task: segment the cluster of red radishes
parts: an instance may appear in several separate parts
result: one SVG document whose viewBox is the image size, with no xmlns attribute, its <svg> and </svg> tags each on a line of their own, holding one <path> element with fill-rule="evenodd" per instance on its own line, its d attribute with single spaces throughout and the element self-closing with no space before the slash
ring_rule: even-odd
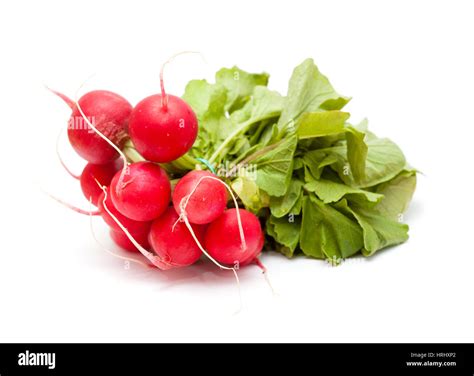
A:
<svg viewBox="0 0 474 376">
<path fill-rule="evenodd" d="M 204 170 L 193 170 L 181 177 L 173 190 L 167 173 L 159 164 L 173 161 L 187 153 L 193 145 L 198 133 L 198 121 L 191 107 L 179 97 L 166 94 L 162 83 L 161 94 L 153 95 L 142 100 L 134 107 L 125 99 L 116 93 L 101 90 L 89 92 L 75 102 L 55 91 L 72 109 L 68 130 L 68 138 L 75 151 L 88 162 L 79 178 L 84 196 L 99 209 L 89 214 L 101 215 L 110 228 L 111 239 L 122 248 L 131 252 L 140 252 L 152 265 L 164 270 L 193 264 L 204 254 L 221 267 L 227 268 L 223 264 L 233 268 L 255 262 L 259 263 L 257 257 L 263 248 L 264 238 L 259 220 L 253 213 L 239 208 L 230 188 L 215 174 Z M 125 143 L 130 138 L 135 148 L 147 161 L 129 163 L 122 151 Z M 234 208 L 227 209 L 229 194 L 233 198 Z"/>
</svg>

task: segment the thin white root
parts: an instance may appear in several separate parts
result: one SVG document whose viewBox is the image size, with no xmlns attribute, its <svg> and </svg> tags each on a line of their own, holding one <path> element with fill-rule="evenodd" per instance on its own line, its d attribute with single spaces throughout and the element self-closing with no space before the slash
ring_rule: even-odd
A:
<svg viewBox="0 0 474 376">
<path fill-rule="evenodd" d="M 279 295 L 274 288 L 272 284 L 267 270 L 263 271 L 262 272 L 262 273 L 264 277 L 266 283 L 270 289 L 273 297 L 275 297 L 279 296 Z"/>
<path fill-rule="evenodd" d="M 118 253 L 113 252 L 103 245 L 98 239 L 96 235 L 93 226 L 93 222 L 91 214 L 89 217 L 90 219 L 90 230 L 93 238 L 98 245 L 107 253 L 113 256 L 114 257 L 125 261 L 134 263 L 142 265 L 144 267 L 148 268 L 151 266 L 150 265 L 140 260 L 130 257 L 123 256 L 116 254 Z M 92 205 L 91 201 L 89 205 Z"/>
<path fill-rule="evenodd" d="M 107 190 L 105 186 L 101 186 L 104 193 L 104 198 L 102 203 L 104 208 L 109 215 L 117 224 L 125 234 L 132 243 L 140 252 L 144 256 L 156 267 L 163 270 L 163 264 L 171 267 L 176 267 L 181 265 L 168 262 L 163 260 L 158 256 L 150 252 L 140 245 L 134 238 L 127 229 L 116 217 L 108 208 L 106 204 L 107 194 Z"/>
<path fill-rule="evenodd" d="M 274 288 L 268 275 L 268 272 L 263 272 L 264 278 L 271 291 L 273 296 L 279 296 L 279 295 Z"/>
<path fill-rule="evenodd" d="M 61 163 L 62 166 L 66 171 L 69 175 L 78 180 L 81 178 L 80 175 L 77 175 L 72 172 L 64 162 L 60 154 L 59 149 L 59 142 L 61 137 L 63 133 L 63 128 L 61 128 L 58 134 L 56 141 L 56 153 L 60 163 Z"/>
<path fill-rule="evenodd" d="M 164 84 L 164 69 L 166 65 L 170 63 L 177 57 L 186 54 L 198 54 L 206 64 L 206 61 L 202 53 L 198 51 L 182 51 L 173 55 L 161 65 L 160 72 L 160 82 L 162 106 L 166 108 L 168 104 L 168 97 L 165 91 Z"/>
<path fill-rule="evenodd" d="M 116 145 L 93 125 L 84 113 L 80 105 L 78 100 L 79 92 L 83 87 L 87 81 L 87 80 L 80 85 L 75 94 L 75 103 L 81 115 L 88 126 L 92 128 L 94 132 L 107 142 L 109 145 L 115 149 L 123 160 L 123 165 L 121 174 L 119 178 L 117 186 L 121 187 L 125 176 L 128 172 L 128 168 L 129 164 L 127 159 L 125 155 L 120 148 Z"/>
<path fill-rule="evenodd" d="M 220 268 L 226 270 L 232 270 L 234 274 L 234 276 L 236 280 L 238 290 L 240 307 L 239 305 L 238 313 L 242 308 L 242 297 L 239 277 L 235 267 L 227 267 L 221 264 L 217 261 L 211 256 L 209 254 L 204 248 L 201 244 L 196 235 L 186 215 L 185 217 L 184 215 L 183 220 L 191 234 L 194 240 L 204 255 L 208 258 L 216 265 Z"/>
<path fill-rule="evenodd" d="M 236 206 L 236 210 L 239 229 L 242 245 L 242 251 L 246 250 L 246 243 L 237 201 L 230 187 L 220 179 L 212 176 L 203 176 L 198 181 L 189 194 L 182 198 L 180 205 L 180 215 L 177 222 L 173 225 L 173 229 L 179 221 L 183 221 L 190 232 L 195 242 L 204 255 L 220 268 L 226 270 L 232 270 L 234 274 L 237 284 L 240 303 L 239 312 L 242 308 L 242 298 L 239 278 L 235 267 L 228 267 L 221 264 L 208 253 L 201 244 L 194 231 L 188 219 L 186 212 L 186 208 L 189 202 L 190 198 L 195 192 L 200 183 L 205 179 L 216 180 L 225 186 L 230 193 Z"/>
<path fill-rule="evenodd" d="M 226 187 L 232 198 L 236 209 L 236 214 L 241 242 L 241 248 L 243 253 L 247 247 L 241 218 L 237 200 L 230 186 L 217 177 L 209 176 L 202 176 L 198 181 L 189 194 L 184 197 L 183 198 L 180 204 L 180 219 L 186 215 L 186 208 L 191 197 L 197 189 L 200 183 L 205 179 L 209 179 L 217 181 Z"/>
<path fill-rule="evenodd" d="M 85 210 L 72 205 L 65 201 L 53 195 L 41 188 L 41 191 L 52 199 L 71 210 L 72 210 L 80 214 L 95 216 L 101 215 L 100 214 L 99 210 L 89 211 Z"/>
<path fill-rule="evenodd" d="M 116 217 L 108 208 L 106 203 L 107 195 L 107 190 L 103 185 L 102 187 L 104 194 L 104 198 L 102 203 L 104 208 L 106 211 L 110 216 L 117 224 L 127 236 L 134 246 L 151 262 L 155 265 L 156 265 L 156 259 L 157 257 L 147 250 L 140 245 L 133 237 L 126 228 Z"/>
<path fill-rule="evenodd" d="M 255 264 L 262 270 L 262 273 L 266 282 L 270 289 L 274 297 L 279 296 L 279 295 L 274 288 L 272 284 L 268 275 L 268 270 L 263 264 L 257 256 L 254 260 Z"/>
</svg>

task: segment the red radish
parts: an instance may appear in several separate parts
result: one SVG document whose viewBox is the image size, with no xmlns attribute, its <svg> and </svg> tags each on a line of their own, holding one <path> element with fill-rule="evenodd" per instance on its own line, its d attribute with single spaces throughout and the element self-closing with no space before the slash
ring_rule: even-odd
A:
<svg viewBox="0 0 474 376">
<path fill-rule="evenodd" d="M 116 150 L 105 140 L 90 127 L 89 122 L 115 145 L 121 148 L 127 136 L 127 130 L 129 118 L 132 110 L 131 104 L 125 99 L 119 95 L 109 91 L 101 90 L 89 92 L 80 98 L 78 102 L 80 107 L 86 118 L 85 120 L 78 106 L 61 94 L 57 93 L 72 109 L 72 114 L 68 126 L 68 134 L 69 140 L 72 146 L 78 154 L 89 162 L 96 164 L 105 164 L 117 159 L 118 155 Z"/>
<path fill-rule="evenodd" d="M 100 165 L 89 163 L 85 166 L 81 174 L 82 175 L 77 175 L 71 171 L 62 158 L 59 152 L 59 140 L 61 133 L 58 136 L 56 146 L 56 154 L 62 166 L 70 176 L 80 181 L 82 191 L 87 200 L 92 202 L 96 207 L 97 205 L 98 198 L 103 191 L 101 187 L 104 186 L 109 186 L 112 179 L 117 171 L 123 169 L 123 158 L 119 158 L 109 163 Z"/>
<path fill-rule="evenodd" d="M 125 216 L 136 221 L 149 221 L 159 217 L 167 208 L 170 202 L 171 188 L 167 173 L 159 166 L 150 162 L 138 162 L 128 166 L 127 173 L 123 176 L 122 171 L 117 172 L 112 181 L 110 187 L 110 194 L 113 203 L 117 210 Z"/>
<path fill-rule="evenodd" d="M 227 204 L 227 193 L 225 185 L 221 183 L 220 179 L 215 175 L 210 172 L 201 170 L 195 170 L 188 173 L 180 179 L 173 192 L 172 199 L 175 210 L 180 214 L 183 204 L 185 208 L 185 213 L 190 223 L 199 224 L 206 224 L 212 222 L 224 212 Z"/>
<path fill-rule="evenodd" d="M 102 188 L 98 184 L 99 182 L 101 186 L 109 186 L 112 179 L 117 172 L 123 168 L 123 162 L 120 158 L 107 164 L 99 165 L 88 163 L 84 168 L 80 177 L 80 183 L 82 191 L 87 200 L 91 200 L 93 205 L 98 206 L 98 201 L 99 197 L 103 192 Z"/>
<path fill-rule="evenodd" d="M 178 55 L 176 55 L 162 65 L 160 75 L 161 94 L 149 96 L 138 103 L 132 112 L 129 125 L 130 136 L 137 151 L 146 159 L 154 162 L 163 163 L 174 161 L 186 153 L 192 146 L 197 136 L 198 130 L 198 125 L 197 118 L 193 110 L 185 101 L 178 97 L 166 94 L 164 87 L 163 73 L 165 65 Z"/>
<path fill-rule="evenodd" d="M 202 253 L 195 241 L 189 230 L 183 222 L 179 221 L 179 217 L 173 207 L 169 207 L 164 214 L 153 222 L 149 234 L 149 241 L 151 246 L 154 251 L 161 259 L 165 263 L 174 267 L 181 267 L 190 265 L 194 263 L 201 257 Z M 199 242 L 202 243 L 204 232 L 204 226 L 193 225 L 192 228 Z"/>
<path fill-rule="evenodd" d="M 117 231 L 111 228 L 109 232 L 112 239 L 118 246 L 127 251 L 132 252 L 140 253 L 136 246 L 132 243 L 126 234 L 121 230 Z M 143 248 L 148 249 L 150 248 L 148 240 L 148 231 L 144 231 L 146 232 L 131 233 L 132 236 Z"/>
<path fill-rule="evenodd" d="M 152 95 L 140 101 L 132 112 L 129 125 L 130 136 L 136 149 L 142 156 L 148 160 L 161 163 L 166 163 L 177 159 L 186 153 L 192 146 L 196 138 L 198 131 L 198 125 L 196 116 L 190 106 L 180 98 L 172 95 L 166 95 L 168 99 L 164 100 L 162 95 Z"/>
<path fill-rule="evenodd" d="M 136 221 L 127 217 L 123 215 L 117 210 L 112 201 L 110 195 L 106 195 L 105 204 L 107 208 L 127 230 L 132 234 L 147 232 L 150 228 L 151 222 Z M 122 230 L 115 220 L 112 218 L 104 207 L 104 198 L 106 194 L 102 193 L 98 200 L 98 208 L 101 215 L 104 220 L 113 230 L 118 231 L 122 231 Z"/>
<path fill-rule="evenodd" d="M 222 263 L 230 265 L 237 264 L 241 266 L 248 264 L 254 260 L 262 250 L 264 242 L 264 237 L 259 220 L 253 213 L 243 209 L 239 209 L 240 216 L 245 240 L 245 248 L 242 248 L 242 241 L 240 235 L 239 226 L 236 209 L 228 209 L 218 218 L 208 226 L 205 236 L 205 247 L 207 251 L 213 258 Z"/>
</svg>

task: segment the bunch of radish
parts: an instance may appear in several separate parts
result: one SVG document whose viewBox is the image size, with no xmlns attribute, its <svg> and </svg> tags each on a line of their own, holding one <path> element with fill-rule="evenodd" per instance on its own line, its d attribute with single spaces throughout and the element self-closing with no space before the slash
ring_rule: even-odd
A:
<svg viewBox="0 0 474 376">
<path fill-rule="evenodd" d="M 72 111 L 68 126 L 68 138 L 72 147 L 87 163 L 81 175 L 76 177 L 87 200 L 98 208 L 93 212 L 70 207 L 84 214 L 100 215 L 109 227 L 112 240 L 126 251 L 140 253 L 149 265 L 164 270 L 192 265 L 201 258 L 207 258 L 223 269 L 234 269 L 254 262 L 260 265 L 257 257 L 263 248 L 264 238 L 260 222 L 253 213 L 240 208 L 229 186 L 216 175 L 206 170 L 193 170 L 178 178 L 172 188 L 169 177 L 163 165 L 179 158 L 188 152 L 193 145 L 198 133 L 198 121 L 191 107 L 180 98 L 166 93 L 161 76 L 161 93 L 145 98 L 134 107 L 123 97 L 112 92 L 103 90 L 91 91 L 75 102 L 59 92 L 53 92 L 65 101 Z M 125 155 L 123 151 L 126 141 L 131 141 L 144 160 L 133 163 Z"/>
</svg>

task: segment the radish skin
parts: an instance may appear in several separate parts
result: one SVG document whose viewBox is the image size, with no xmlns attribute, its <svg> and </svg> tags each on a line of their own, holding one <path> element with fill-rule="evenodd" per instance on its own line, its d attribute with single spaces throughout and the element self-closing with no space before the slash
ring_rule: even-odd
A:
<svg viewBox="0 0 474 376">
<path fill-rule="evenodd" d="M 246 246 L 242 250 L 242 244 L 239 237 L 239 226 L 236 214 L 237 209 L 228 209 L 216 220 L 209 225 L 206 231 L 205 238 L 205 246 L 210 255 L 218 261 L 230 265 L 236 265 L 243 266 L 252 262 L 260 253 L 263 247 L 264 241 L 264 237 L 259 220 L 253 213 L 243 209 L 238 209 L 240 215 L 246 242 Z"/>
<path fill-rule="evenodd" d="M 120 158 L 105 165 L 99 165 L 88 163 L 83 170 L 80 177 L 80 183 L 81 189 L 86 199 L 91 201 L 94 206 L 98 206 L 99 197 L 103 193 L 101 186 L 109 186 L 116 173 L 122 169 L 123 165 L 123 162 Z"/>
<path fill-rule="evenodd" d="M 129 252 L 136 253 L 140 253 L 136 246 L 132 243 L 125 233 L 121 230 L 118 231 L 110 228 L 109 232 L 110 236 L 116 245 L 117 245 L 121 248 Z M 144 231 L 146 232 L 131 233 L 134 239 L 145 249 L 149 249 L 150 247 L 148 240 L 148 231 Z"/>
<path fill-rule="evenodd" d="M 127 130 L 129 118 L 132 110 L 132 106 L 127 100 L 115 93 L 103 90 L 92 91 L 82 96 L 74 106 L 73 110 L 68 126 L 68 137 L 71 144 L 75 151 L 83 158 L 89 162 L 96 164 L 103 164 L 111 162 L 119 157 L 116 150 L 91 127 L 90 123 L 115 145 L 119 148 L 121 148 L 127 136 Z"/>
<path fill-rule="evenodd" d="M 118 171 L 112 180 L 110 187 L 110 194 L 115 208 L 123 215 L 136 221 L 149 221 L 157 218 L 166 210 L 169 205 L 171 193 L 171 186 L 166 172 L 158 165 L 148 162 L 138 162 L 129 165 L 126 173 L 121 181 L 122 173 Z"/>
<path fill-rule="evenodd" d="M 136 221 L 125 216 L 120 213 L 115 207 L 109 195 L 106 196 L 104 192 L 99 196 L 98 202 L 98 208 L 100 213 L 102 217 L 109 227 L 116 231 L 124 231 L 117 223 L 110 214 L 111 213 L 130 233 L 141 233 L 146 232 L 150 229 L 151 222 Z M 107 211 L 105 206 L 107 206 Z"/>
<path fill-rule="evenodd" d="M 226 187 L 218 181 L 218 177 L 210 172 L 201 170 L 195 170 L 188 173 L 180 179 L 173 192 L 172 197 L 173 204 L 176 211 L 180 213 L 180 207 L 183 199 L 190 195 L 186 202 L 185 214 L 191 224 L 206 224 L 211 222 L 218 218 L 225 210 L 227 203 L 227 194 Z M 197 183 L 204 177 L 212 177 L 215 179 L 203 179 L 197 186 Z"/>
<path fill-rule="evenodd" d="M 161 94 L 153 95 L 146 98 L 139 102 L 131 113 L 129 126 L 130 136 L 137 150 L 147 160 L 160 163 L 166 163 L 174 161 L 185 154 L 192 146 L 197 136 L 198 130 L 198 123 L 196 115 L 192 109 L 185 101 L 178 97 L 166 94 L 164 84 L 164 67 L 176 57 L 182 54 L 191 53 L 197 53 L 192 51 L 185 51 L 176 54 L 169 59 L 161 66 L 160 75 L 160 82 Z"/>
<path fill-rule="evenodd" d="M 184 155 L 192 146 L 197 136 L 198 130 L 198 125 L 197 118 L 191 107 L 181 98 L 169 94 L 162 95 L 158 94 L 147 97 L 137 104 L 131 113 L 129 127 L 130 136 L 137 151 L 146 159 L 153 162 L 166 163 L 173 161 Z"/>
<path fill-rule="evenodd" d="M 201 257 L 202 253 L 193 238 L 190 232 L 184 223 L 179 221 L 179 216 L 176 212 L 173 207 L 169 207 L 164 214 L 153 222 L 149 234 L 149 243 L 156 254 L 164 261 L 178 267 L 188 266 L 196 262 Z M 202 242 L 204 233 L 204 226 L 193 225 L 193 230 L 198 239 Z"/>
</svg>

